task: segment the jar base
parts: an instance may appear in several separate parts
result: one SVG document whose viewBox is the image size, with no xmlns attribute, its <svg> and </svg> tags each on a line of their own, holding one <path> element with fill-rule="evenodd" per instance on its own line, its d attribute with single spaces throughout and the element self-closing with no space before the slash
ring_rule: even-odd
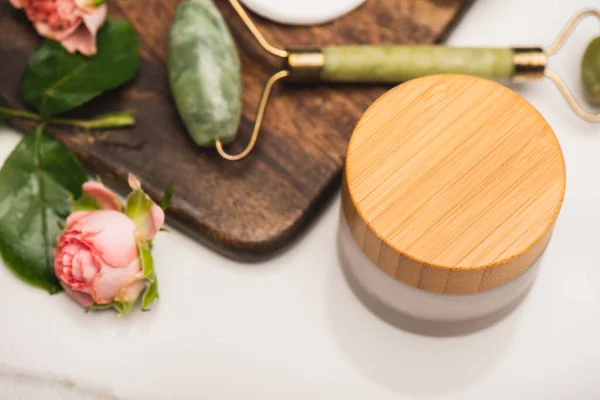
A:
<svg viewBox="0 0 600 400">
<path fill-rule="evenodd" d="M 455 335 L 481 329 L 501 319 L 515 308 L 527 294 L 535 279 L 540 264 L 539 260 L 520 276 L 508 283 L 488 291 L 472 294 L 459 295 L 434 293 L 412 287 L 385 274 L 363 253 L 354 240 L 343 214 L 340 219 L 338 238 L 338 246 L 339 256 L 350 284 L 355 283 L 359 292 L 363 290 L 363 294 L 357 293 L 362 301 L 373 311 L 393 324 L 410 331 L 435 335 Z"/>
</svg>

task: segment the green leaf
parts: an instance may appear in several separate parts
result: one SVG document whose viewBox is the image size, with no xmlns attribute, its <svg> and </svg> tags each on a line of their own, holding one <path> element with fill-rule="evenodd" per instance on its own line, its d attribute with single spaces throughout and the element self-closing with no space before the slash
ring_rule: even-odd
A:
<svg viewBox="0 0 600 400">
<path fill-rule="evenodd" d="M 113 20 L 106 23 L 99 33 L 97 38 L 98 48 L 97 54 L 91 57 L 69 53 L 59 43 L 45 39 L 31 57 L 25 69 L 21 86 L 23 98 L 32 105 L 44 116 L 50 116 L 65 112 L 85 103 L 104 92 L 122 85 L 134 77 L 139 68 L 140 58 L 139 52 L 140 42 L 137 33 L 131 24 L 125 20 Z"/>
<path fill-rule="evenodd" d="M 101 208 L 98 203 L 96 199 L 89 195 L 85 193 L 78 200 L 73 202 L 72 207 L 72 212 L 83 211 L 91 211 L 100 210 Z"/>
<path fill-rule="evenodd" d="M 62 290 L 53 270 L 53 250 L 56 245 L 57 236 L 61 233 L 59 224 L 64 223 L 70 211 L 69 198 L 78 198 L 82 191 L 82 185 L 86 180 L 86 173 L 80 164 L 68 149 L 58 142 L 41 125 L 24 137 L 6 161 L 0 172 L 0 253 L 9 267 L 20 277 L 31 284 L 45 289 L 52 293 Z"/>
<path fill-rule="evenodd" d="M 122 302 L 116 301 L 112 303 L 112 305 L 118 313 L 118 317 L 122 317 L 129 313 L 134 303 L 135 302 Z"/>
<path fill-rule="evenodd" d="M 141 219 L 145 218 L 154 203 L 141 189 L 134 189 L 127 198 L 126 203 L 126 214 L 135 222 Z"/>
<path fill-rule="evenodd" d="M 158 285 L 156 281 L 152 283 L 150 283 L 143 296 L 142 303 L 142 311 L 149 311 L 152 304 L 159 296 L 158 293 Z"/>
<path fill-rule="evenodd" d="M 160 203 L 160 207 L 164 210 L 168 208 L 172 201 L 173 191 L 173 187 L 171 184 L 166 190 Z"/>
<path fill-rule="evenodd" d="M 150 242 L 146 241 L 138 244 L 138 248 L 142 265 L 142 269 L 144 273 L 143 276 L 152 282 L 156 280 L 155 277 L 153 257 L 150 251 Z"/>
<path fill-rule="evenodd" d="M 138 230 L 138 233 L 141 233 L 143 238 L 148 231 L 152 222 L 150 211 L 155 204 L 145 192 L 141 189 L 134 189 L 127 198 L 126 203 L 125 213 L 135 224 Z"/>
<path fill-rule="evenodd" d="M 152 242 L 146 241 L 138 245 L 144 276 L 149 282 L 142 299 L 142 311 L 148 311 L 150 306 L 158 297 L 158 283 L 155 275 L 153 258 L 150 251 L 151 243 Z"/>
</svg>

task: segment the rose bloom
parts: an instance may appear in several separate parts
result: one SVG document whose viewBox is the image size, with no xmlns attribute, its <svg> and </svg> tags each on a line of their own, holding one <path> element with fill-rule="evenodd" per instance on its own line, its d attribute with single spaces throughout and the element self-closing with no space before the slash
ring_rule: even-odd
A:
<svg viewBox="0 0 600 400">
<path fill-rule="evenodd" d="M 37 31 L 40 35 L 60 42 L 65 49 L 71 53 L 79 52 L 84 55 L 89 56 L 96 54 L 96 34 L 105 21 L 107 14 L 107 7 L 105 3 L 98 6 L 92 5 L 92 0 L 10 0 L 11 4 L 18 9 L 23 9 Z"/>
<path fill-rule="evenodd" d="M 54 270 L 66 292 L 82 306 L 87 308 L 94 304 L 108 305 L 114 302 L 133 302 L 138 298 L 148 282 L 144 276 L 138 248 L 138 241 L 147 241 L 152 239 L 163 225 L 165 216 L 161 208 L 153 204 L 141 218 L 137 224 L 122 211 L 122 206 L 115 194 L 97 182 L 86 182 L 83 187 L 84 193 L 95 200 L 100 210 L 74 212 L 68 217 L 64 231 L 59 237 L 55 251 Z"/>
</svg>

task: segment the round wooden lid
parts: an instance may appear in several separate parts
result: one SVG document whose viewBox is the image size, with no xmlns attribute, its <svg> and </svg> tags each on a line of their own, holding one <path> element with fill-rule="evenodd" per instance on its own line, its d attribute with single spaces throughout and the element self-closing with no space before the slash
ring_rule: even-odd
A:
<svg viewBox="0 0 600 400">
<path fill-rule="evenodd" d="M 508 282 L 527 270 L 545 249 L 565 195 L 566 175 L 563 155 L 555 134 L 539 112 L 517 93 L 493 81 L 462 75 L 435 75 L 408 81 L 385 94 L 368 109 L 357 125 L 349 143 L 342 197 L 345 217 L 356 241 L 366 255 L 386 273 L 405 283 L 431 292 L 457 294 L 475 293 L 491 289 Z"/>
</svg>

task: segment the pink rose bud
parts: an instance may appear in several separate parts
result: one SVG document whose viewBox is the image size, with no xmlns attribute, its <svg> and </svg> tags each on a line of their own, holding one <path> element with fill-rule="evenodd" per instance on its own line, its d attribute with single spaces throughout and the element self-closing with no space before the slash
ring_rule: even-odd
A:
<svg viewBox="0 0 600 400">
<path fill-rule="evenodd" d="M 37 31 L 40 35 L 60 42 L 65 49 L 71 53 L 79 52 L 84 55 L 89 56 L 96 54 L 96 34 L 105 21 L 107 14 L 107 4 L 93 5 L 97 3 L 93 0 L 10 0 L 11 4 L 18 9 L 23 9 Z"/>
<path fill-rule="evenodd" d="M 83 185 L 84 196 L 74 205 L 74 212 L 68 217 L 64 231 L 58 238 L 58 244 L 55 250 L 54 270 L 66 292 L 83 307 L 101 306 L 106 305 L 113 306 L 122 314 L 126 313 L 145 290 L 143 306 L 145 309 L 154 298 L 147 297 L 150 292 L 156 297 L 156 279 L 153 268 L 149 242 L 164 223 L 164 212 L 139 188 L 133 191 L 129 197 L 124 212 L 121 204 L 116 195 L 98 182 L 88 182 Z"/>
</svg>

